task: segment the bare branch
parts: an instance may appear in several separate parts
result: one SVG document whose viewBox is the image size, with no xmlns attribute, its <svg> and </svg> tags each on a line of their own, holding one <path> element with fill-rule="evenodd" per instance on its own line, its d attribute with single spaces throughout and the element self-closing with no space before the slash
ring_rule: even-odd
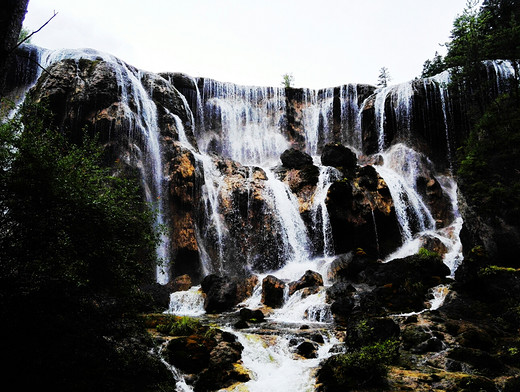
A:
<svg viewBox="0 0 520 392">
<path fill-rule="evenodd" d="M 54 14 L 38 29 L 30 34 L 22 40 L 15 45 L 9 52 L 10 53 L 11 53 L 22 44 L 27 41 L 34 35 L 43 29 L 58 13 L 55 11 L 54 10 Z"/>
</svg>

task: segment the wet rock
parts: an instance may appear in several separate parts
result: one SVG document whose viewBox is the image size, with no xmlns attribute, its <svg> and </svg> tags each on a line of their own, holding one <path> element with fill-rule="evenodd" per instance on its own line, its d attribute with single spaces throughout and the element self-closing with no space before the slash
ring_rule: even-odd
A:
<svg viewBox="0 0 520 392">
<path fill-rule="evenodd" d="M 307 270 L 303 276 L 297 281 L 289 283 L 289 295 L 291 295 L 298 290 L 305 288 L 319 286 L 323 286 L 323 280 L 322 276 L 318 273 L 310 270 Z"/>
<path fill-rule="evenodd" d="M 204 306 L 207 313 L 219 313 L 231 310 L 237 303 L 237 283 L 228 278 L 212 274 L 205 277 L 201 283 L 201 287 L 206 296 Z"/>
<path fill-rule="evenodd" d="M 483 374 L 490 375 L 498 375 L 504 368 L 504 364 L 496 357 L 487 352 L 482 350 L 463 347 L 455 347 L 448 353 L 448 358 L 469 364 Z"/>
<path fill-rule="evenodd" d="M 317 356 L 317 349 L 318 349 L 317 345 L 311 342 L 307 341 L 306 341 L 297 346 L 297 353 L 305 358 L 309 359 L 310 358 L 316 358 Z"/>
<path fill-rule="evenodd" d="M 365 176 L 359 177 L 354 175 L 335 181 L 329 188 L 326 203 L 331 225 L 336 254 L 352 252 L 361 247 L 369 256 L 376 258 L 382 258 L 396 249 L 401 243 L 400 228 L 392 199 L 387 185 L 382 178 L 372 171 L 374 178 L 368 178 L 367 173 L 371 169 L 364 169 Z"/>
<path fill-rule="evenodd" d="M 170 340 L 165 349 L 165 356 L 167 361 L 182 371 L 190 374 L 199 372 L 209 366 L 210 353 L 215 343 L 212 341 L 201 336 L 195 335 L 187 337 L 180 337 Z"/>
<path fill-rule="evenodd" d="M 240 370 L 236 365 L 241 358 L 241 354 L 243 350 L 243 346 L 237 341 L 229 342 L 217 336 L 217 343 L 212 349 L 210 353 L 210 358 L 208 362 L 208 366 L 198 374 L 194 387 L 195 392 L 211 391 L 225 388 L 237 382 L 245 382 L 250 379 L 249 374 Z"/>
<path fill-rule="evenodd" d="M 351 283 L 343 282 L 336 282 L 331 286 L 327 288 L 326 293 L 327 302 L 330 303 L 342 297 L 351 297 L 356 291 L 355 287 Z"/>
<path fill-rule="evenodd" d="M 174 292 L 177 291 L 183 291 L 190 290 L 188 289 L 192 286 L 192 282 L 191 279 L 189 275 L 185 274 L 186 275 L 177 276 L 177 277 L 173 279 L 172 285 L 172 289 Z"/>
<path fill-rule="evenodd" d="M 301 169 L 308 165 L 312 165 L 313 163 L 312 157 L 306 153 L 293 148 L 286 150 L 281 154 L 280 158 L 284 167 L 291 169 Z"/>
<path fill-rule="evenodd" d="M 237 302 L 241 302 L 248 298 L 252 295 L 254 289 L 258 283 L 258 276 L 254 275 L 243 279 L 240 279 L 237 283 Z"/>
<path fill-rule="evenodd" d="M 379 176 L 375 168 L 369 164 L 358 169 L 357 174 L 357 178 L 359 178 L 358 182 L 360 187 L 367 189 L 369 191 L 377 191 L 379 183 Z"/>
<path fill-rule="evenodd" d="M 249 327 L 249 325 L 247 321 L 241 319 L 241 320 L 238 321 L 233 325 L 235 329 L 244 329 Z"/>
<path fill-rule="evenodd" d="M 343 169 L 344 173 L 352 173 L 355 171 L 357 164 L 357 158 L 355 153 L 350 149 L 338 143 L 329 143 L 324 146 L 322 151 L 321 158 L 321 163 L 327 166 L 331 166 Z"/>
<path fill-rule="evenodd" d="M 265 317 L 263 313 L 260 309 L 253 310 L 246 308 L 242 308 L 239 313 L 241 320 L 248 322 L 261 322 L 265 320 Z"/>
<path fill-rule="evenodd" d="M 350 319 L 347 325 L 347 329 L 349 333 L 347 336 L 346 344 L 351 347 L 360 347 L 372 344 L 372 343 L 382 341 L 399 337 L 400 333 L 399 325 L 393 320 L 387 317 L 374 317 L 370 318 L 354 318 Z"/>
<path fill-rule="evenodd" d="M 268 275 L 262 282 L 262 303 L 267 306 L 274 308 L 278 308 L 282 306 L 284 302 L 285 283 L 281 280 L 272 275 Z"/>
</svg>

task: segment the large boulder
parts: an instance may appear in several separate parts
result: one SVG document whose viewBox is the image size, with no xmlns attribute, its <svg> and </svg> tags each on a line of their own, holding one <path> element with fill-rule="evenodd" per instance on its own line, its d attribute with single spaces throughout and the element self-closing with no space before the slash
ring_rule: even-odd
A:
<svg viewBox="0 0 520 392">
<path fill-rule="evenodd" d="M 351 173 L 355 171 L 357 164 L 357 159 L 356 155 L 353 151 L 339 143 L 329 143 L 324 146 L 322 151 L 321 158 L 321 162 L 323 165 L 336 167 L 338 168 L 342 168 L 344 172 Z"/>
<path fill-rule="evenodd" d="M 301 169 L 308 165 L 312 165 L 313 163 L 312 157 L 308 154 L 294 148 L 291 148 L 286 150 L 281 154 L 280 158 L 284 167 L 291 169 Z"/>
<path fill-rule="evenodd" d="M 219 313 L 232 310 L 232 308 L 237 304 L 237 283 L 231 280 L 231 279 L 213 274 L 212 274 L 205 277 L 201 284 L 201 288 L 206 295 L 204 307 L 207 313 Z"/>
<path fill-rule="evenodd" d="M 322 276 L 318 273 L 310 270 L 307 270 L 303 276 L 297 281 L 289 283 L 289 295 L 291 295 L 298 290 L 309 287 L 323 286 L 323 280 Z"/>
<path fill-rule="evenodd" d="M 262 303 L 267 306 L 274 308 L 278 308 L 282 306 L 284 302 L 285 283 L 281 280 L 272 275 L 268 275 L 262 282 Z"/>
</svg>

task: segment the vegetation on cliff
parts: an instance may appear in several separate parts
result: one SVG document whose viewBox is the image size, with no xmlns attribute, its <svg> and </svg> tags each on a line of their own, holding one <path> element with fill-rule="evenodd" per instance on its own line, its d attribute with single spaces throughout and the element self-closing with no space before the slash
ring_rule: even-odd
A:
<svg viewBox="0 0 520 392">
<path fill-rule="evenodd" d="M 81 145 L 72 144 L 52 126 L 52 116 L 43 106 L 34 104 L 27 100 L 18 115 L 11 120 L 4 120 L 0 126 L 0 209 L 0 287 L 2 330 L 1 352 L 9 353 L 6 375 L 13 377 L 21 390 L 30 385 L 51 386 L 58 390 L 152 390 L 163 382 L 167 390 L 173 385 L 170 374 L 159 360 L 149 354 L 150 342 L 135 317 L 142 301 L 138 288 L 147 278 L 156 258 L 155 249 L 158 237 L 152 225 L 154 215 L 143 202 L 137 185 L 127 180 L 111 176 L 107 169 L 100 166 L 101 152 L 94 139 L 85 138 Z"/>
</svg>

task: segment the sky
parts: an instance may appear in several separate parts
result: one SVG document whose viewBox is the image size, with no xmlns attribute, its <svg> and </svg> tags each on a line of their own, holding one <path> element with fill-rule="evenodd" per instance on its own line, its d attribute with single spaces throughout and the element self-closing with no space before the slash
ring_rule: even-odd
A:
<svg viewBox="0 0 520 392">
<path fill-rule="evenodd" d="M 140 69 L 155 72 L 182 72 L 195 77 L 205 77 L 244 85 L 281 86 L 282 74 L 292 74 L 295 87 L 324 88 L 350 83 L 376 84 L 381 67 L 386 67 L 391 77 L 390 85 L 405 82 L 420 75 L 424 61 L 433 57 L 436 51 L 445 55 L 444 43 L 448 41 L 454 20 L 465 8 L 466 0 L 146 0 L 96 0 L 82 1 L 60 0 L 30 0 L 24 26 L 31 31 L 37 30 L 57 11 L 57 16 L 32 39 L 32 43 L 50 49 L 73 48 L 92 48 L 112 54 Z"/>
</svg>

